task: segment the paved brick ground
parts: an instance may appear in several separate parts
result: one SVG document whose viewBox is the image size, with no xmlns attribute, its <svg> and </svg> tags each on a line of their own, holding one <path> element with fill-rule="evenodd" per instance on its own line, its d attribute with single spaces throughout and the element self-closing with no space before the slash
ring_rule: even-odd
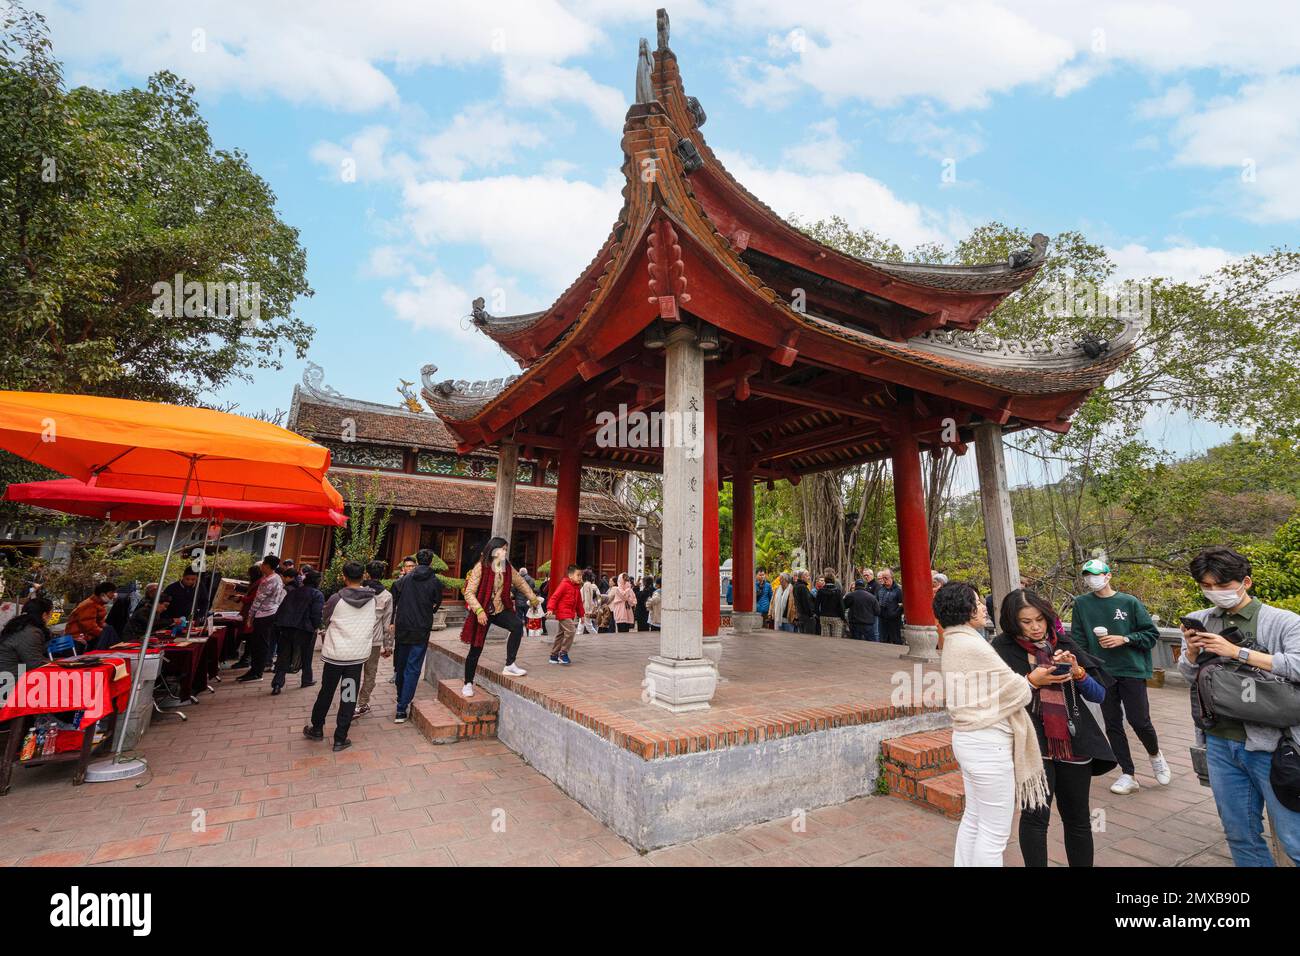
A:
<svg viewBox="0 0 1300 956">
<path fill-rule="evenodd" d="M 138 780 L 73 787 L 66 767 L 16 768 L 12 793 L 0 799 L 0 865 L 728 865 L 950 865 L 956 824 L 895 798 L 873 797 L 810 811 L 801 833 L 784 819 L 641 855 L 494 739 L 434 747 L 410 724 L 392 724 L 394 689 L 383 666 L 373 714 L 353 724 L 354 748 L 339 755 L 300 736 L 316 691 L 298 689 L 296 678 L 278 698 L 269 696 L 269 680 L 241 687 L 228 678 L 189 711 L 188 723 L 169 717 L 155 723 L 143 742 L 153 775 Z M 1213 802 L 1190 769 L 1185 691 L 1153 691 L 1153 711 L 1175 773 L 1174 785 L 1159 789 L 1141 764 L 1142 792 L 1128 797 L 1113 797 L 1099 780 L 1094 798 L 1106 811 L 1105 830 L 1097 835 L 1099 865 L 1227 865 Z M 792 689 L 812 682 L 811 664 L 754 645 L 745 651 Z M 549 675 L 543 662 L 536 680 L 582 682 L 580 667 Z M 738 701 L 752 692 L 732 680 L 718 692 Z M 1053 860 L 1064 861 L 1059 828 L 1052 828 Z M 195 809 L 206 812 L 206 831 L 192 830 Z M 837 656 L 848 649 L 817 639 L 819 649 Z M 599 646 L 582 651 L 590 667 L 601 651 Z M 726 660 L 735 664 L 734 641 L 729 639 Z M 1021 862 L 1013 844 L 1007 864 Z M 535 645 L 526 648 L 525 660 L 537 656 Z M 426 684 L 419 695 L 434 696 Z"/>
</svg>

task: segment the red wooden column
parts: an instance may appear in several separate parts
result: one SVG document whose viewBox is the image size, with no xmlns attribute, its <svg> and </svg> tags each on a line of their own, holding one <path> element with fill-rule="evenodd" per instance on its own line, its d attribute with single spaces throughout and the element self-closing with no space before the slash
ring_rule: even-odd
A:
<svg viewBox="0 0 1300 956">
<path fill-rule="evenodd" d="M 896 517 L 901 563 L 900 574 L 903 591 L 905 617 L 908 625 L 935 625 L 932 604 L 930 557 L 919 444 L 913 434 L 900 434 L 892 440 L 891 447 Z"/>
<path fill-rule="evenodd" d="M 737 613 L 753 613 L 755 605 L 754 538 L 754 496 L 752 470 L 749 462 L 738 456 L 732 480 L 733 490 L 732 574 L 733 592 L 733 611 Z"/>
<path fill-rule="evenodd" d="M 580 503 L 582 442 L 580 432 L 585 417 L 582 406 L 575 403 L 566 416 L 564 431 L 564 448 L 559 452 L 557 468 L 558 472 L 551 556 L 551 581 L 559 580 L 556 575 L 563 576 L 568 565 L 576 562 L 578 539 L 579 509 Z"/>
<path fill-rule="evenodd" d="M 721 623 L 720 596 L 720 538 L 718 504 L 719 474 L 717 435 L 717 397 L 715 389 L 706 389 L 704 396 L 704 434 L 703 457 L 704 478 L 703 497 L 704 502 L 702 572 L 703 636 L 718 636 Z"/>
</svg>

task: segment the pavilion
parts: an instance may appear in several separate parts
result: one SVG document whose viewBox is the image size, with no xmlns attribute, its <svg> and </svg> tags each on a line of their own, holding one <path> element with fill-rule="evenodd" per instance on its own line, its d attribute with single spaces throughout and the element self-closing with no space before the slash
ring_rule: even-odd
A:
<svg viewBox="0 0 1300 956">
<path fill-rule="evenodd" d="M 931 608 L 929 545 L 922 486 L 922 454 L 976 447 L 995 598 L 1017 585 L 1019 575 L 1002 447 L 1003 432 L 1034 427 L 1064 432 L 1078 407 L 1134 349 L 1138 326 L 1128 324 L 1108 341 L 1003 341 L 978 330 L 981 323 L 1004 298 L 1033 279 L 1046 257 L 1046 236 L 1002 263 L 968 266 L 858 259 L 820 244 L 782 219 L 728 174 L 702 136 L 705 110 L 684 91 L 664 12 L 660 10 L 657 50 L 641 40 L 634 103 L 622 133 L 624 204 L 606 241 L 585 269 L 548 309 L 526 315 L 494 316 L 476 299 L 472 321 L 522 367 L 520 375 L 491 382 L 435 381 L 432 365 L 425 368 L 423 396 L 468 452 L 495 444 L 500 455 L 493 532 L 510 536 L 515 466 L 520 454 L 558 467 L 551 567 L 559 571 L 575 559 L 582 464 L 663 473 L 663 624 L 658 655 L 649 658 L 645 686 L 656 704 L 675 712 L 707 708 L 715 692 L 720 644 L 718 489 L 723 480 L 733 481 L 735 581 L 753 580 L 753 485 L 888 458 L 892 466 L 910 659 L 933 660 L 937 638 Z M 673 441 L 610 443 L 598 418 L 657 411 L 682 424 Z M 733 624 L 738 633 L 756 627 L 752 588 L 735 588 Z"/>
</svg>

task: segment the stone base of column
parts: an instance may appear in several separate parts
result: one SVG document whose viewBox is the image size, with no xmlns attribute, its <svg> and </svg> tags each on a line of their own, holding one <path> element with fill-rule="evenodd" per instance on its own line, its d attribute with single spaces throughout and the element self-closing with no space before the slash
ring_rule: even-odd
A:
<svg viewBox="0 0 1300 956">
<path fill-rule="evenodd" d="M 705 635 L 702 640 L 702 653 L 705 658 L 712 662 L 715 668 L 719 667 L 722 654 L 722 647 L 720 635 Z"/>
<path fill-rule="evenodd" d="M 936 662 L 940 660 L 940 655 L 938 649 L 938 632 L 936 627 L 932 625 L 918 625 L 904 624 L 903 629 L 903 636 L 908 648 L 907 653 L 900 655 L 901 659 L 925 662 Z"/>
<path fill-rule="evenodd" d="M 763 623 L 763 616 L 756 612 L 732 612 L 732 627 L 736 634 L 755 632 L 762 629 Z"/>
<path fill-rule="evenodd" d="M 651 656 L 645 672 L 644 694 L 649 702 L 675 713 L 681 713 L 707 709 L 715 692 L 718 678 L 715 664 L 707 658 L 675 660 L 657 656 Z"/>
</svg>

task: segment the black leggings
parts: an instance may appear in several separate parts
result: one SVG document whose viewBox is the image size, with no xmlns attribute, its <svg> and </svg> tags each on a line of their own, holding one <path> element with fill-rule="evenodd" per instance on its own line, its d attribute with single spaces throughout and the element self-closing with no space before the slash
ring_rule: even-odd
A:
<svg viewBox="0 0 1300 956">
<path fill-rule="evenodd" d="M 1159 751 L 1158 738 L 1150 717 L 1146 682 L 1140 678 L 1117 677 L 1101 705 L 1104 718 L 1106 735 L 1122 772 L 1131 775 L 1135 770 L 1124 725 L 1125 718 L 1134 730 L 1149 755 L 1154 757 Z"/>
<path fill-rule="evenodd" d="M 506 649 L 506 666 L 514 663 L 522 638 L 524 624 L 518 615 L 512 610 L 504 610 L 498 614 L 490 616 L 488 620 L 489 626 L 495 625 L 509 632 Z M 464 683 L 472 684 L 483 647 L 470 647 L 466 658 L 464 672 Z"/>
<path fill-rule="evenodd" d="M 1093 842 L 1089 798 L 1092 775 L 1091 764 L 1064 763 L 1054 760 L 1043 760 L 1049 791 L 1048 804 L 1035 810 L 1022 810 L 1019 827 L 1019 844 L 1026 867 L 1048 867 L 1047 841 L 1052 799 L 1056 799 L 1064 830 L 1064 840 L 1068 864 L 1072 867 L 1093 867 Z"/>
</svg>

